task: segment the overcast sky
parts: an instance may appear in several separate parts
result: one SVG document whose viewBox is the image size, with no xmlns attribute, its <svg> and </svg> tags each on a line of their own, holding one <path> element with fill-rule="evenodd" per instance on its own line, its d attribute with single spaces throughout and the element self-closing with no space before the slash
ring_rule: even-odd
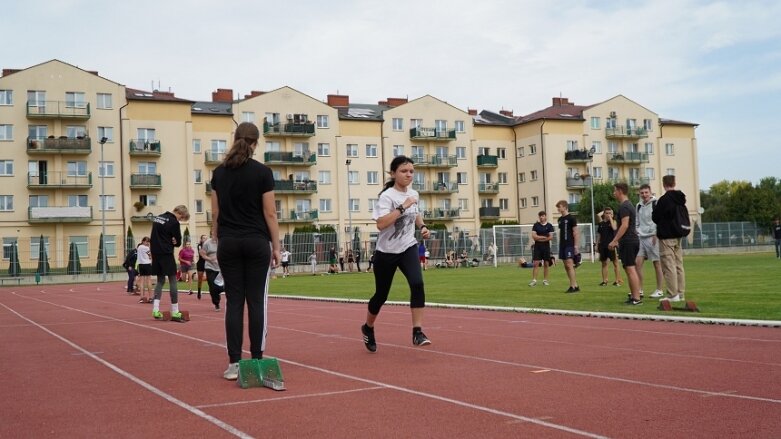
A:
<svg viewBox="0 0 781 439">
<path fill-rule="evenodd" d="M 209 100 L 215 88 L 231 88 L 242 95 L 254 90 L 271 90 L 287 85 L 322 101 L 331 93 L 349 94 L 351 102 L 372 103 L 391 97 L 415 98 L 429 94 L 462 109 L 512 110 L 519 116 L 547 107 L 554 96 L 563 96 L 580 105 L 594 104 L 622 94 L 663 117 L 697 123 L 701 188 L 724 179 L 756 181 L 765 176 L 781 177 L 781 124 L 775 114 L 781 101 L 781 2 L 681 0 L 633 1 L 406 0 L 376 1 L 301 0 L 295 1 L 173 0 L 115 2 L 102 0 L 25 0 L 5 3 L 0 14 L 0 68 L 25 68 L 56 58 L 132 88 L 169 90 L 186 99 Z"/>
</svg>

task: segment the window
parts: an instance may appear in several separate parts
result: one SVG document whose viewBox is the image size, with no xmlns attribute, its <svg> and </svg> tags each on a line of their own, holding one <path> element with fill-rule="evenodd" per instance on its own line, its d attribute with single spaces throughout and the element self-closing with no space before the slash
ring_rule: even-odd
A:
<svg viewBox="0 0 781 439">
<path fill-rule="evenodd" d="M 499 172 L 497 175 L 497 180 L 499 184 L 507 184 L 508 180 L 508 176 L 507 172 Z"/>
<path fill-rule="evenodd" d="M 297 199 L 296 202 L 296 212 L 305 213 L 307 213 L 311 211 L 311 201 L 308 199 Z"/>
<path fill-rule="evenodd" d="M 422 146 L 412 145 L 411 147 L 410 156 L 414 162 L 422 162 L 425 160 L 424 153 L 424 147 Z"/>
<path fill-rule="evenodd" d="M 212 141 L 211 139 L 211 152 L 216 155 L 223 154 L 226 152 L 227 146 L 227 142 L 224 140 L 213 139 Z"/>
<path fill-rule="evenodd" d="M 573 204 L 578 203 L 582 200 L 580 194 L 574 193 L 568 193 L 568 198 L 567 200 L 570 205 Z"/>
<path fill-rule="evenodd" d="M 651 142 L 646 142 L 645 145 L 645 153 L 650 154 L 648 155 L 653 155 L 654 153 L 653 143 Z"/>
<path fill-rule="evenodd" d="M 140 195 L 139 200 L 146 206 L 156 206 L 157 204 L 157 196 L 155 195 Z"/>
<path fill-rule="evenodd" d="M 317 115 L 316 118 L 317 128 L 329 128 L 329 116 L 327 115 Z"/>
<path fill-rule="evenodd" d="M 13 176 L 14 172 L 14 169 L 13 160 L 0 160 L 0 176 Z"/>
<path fill-rule="evenodd" d="M 72 138 L 85 137 L 86 135 L 86 128 L 83 126 L 66 126 L 65 130 L 68 138 Z"/>
<path fill-rule="evenodd" d="M 404 155 L 404 145 L 393 145 L 392 152 L 393 157 L 398 157 L 396 156 Z"/>
<path fill-rule="evenodd" d="M 436 149 L 436 155 L 437 157 L 446 158 L 448 155 L 448 149 L 450 149 L 446 146 L 437 146 Z"/>
<path fill-rule="evenodd" d="M 456 149 L 456 155 L 457 159 L 462 160 L 466 159 L 466 147 L 461 146 L 457 146 Z"/>
<path fill-rule="evenodd" d="M 115 166 L 113 161 L 105 161 L 103 162 L 99 162 L 98 175 L 108 177 L 115 177 Z"/>
<path fill-rule="evenodd" d="M 67 199 L 68 207 L 89 207 L 87 195 L 68 195 Z"/>
<path fill-rule="evenodd" d="M 537 153 L 537 149 L 535 144 L 531 144 L 533 145 L 529 145 L 529 155 L 534 155 Z"/>
<path fill-rule="evenodd" d="M 520 172 L 522 173 L 518 173 L 518 182 L 521 183 L 525 182 L 526 180 L 526 176 L 525 172 Z"/>
<path fill-rule="evenodd" d="M 331 184 L 331 171 L 326 170 L 322 170 L 318 172 L 318 183 L 326 185 Z"/>
<path fill-rule="evenodd" d="M 157 173 L 156 170 L 156 163 L 152 162 L 139 162 L 138 165 L 138 172 L 139 174 L 148 175 L 153 175 Z"/>
<path fill-rule="evenodd" d="M 574 151 L 578 149 L 578 141 L 576 140 L 567 140 L 566 143 L 566 150 L 569 151 Z"/>
<path fill-rule="evenodd" d="M 375 144 L 366 144 L 366 157 L 377 157 L 377 145 Z"/>
<path fill-rule="evenodd" d="M 457 184 L 467 184 L 468 182 L 467 176 L 467 172 L 457 172 L 456 177 L 457 175 Z"/>
<path fill-rule="evenodd" d="M 614 182 L 618 180 L 619 178 L 619 169 L 616 167 L 608 167 L 608 178 L 610 182 Z"/>
<path fill-rule="evenodd" d="M 359 171 L 349 171 L 348 174 L 348 184 L 355 185 L 359 184 Z"/>
<path fill-rule="evenodd" d="M 591 117 L 590 120 L 590 125 L 591 129 L 600 129 L 600 117 Z"/>
<path fill-rule="evenodd" d="M 367 171 L 367 184 L 371 184 L 374 185 L 379 184 L 379 175 L 378 171 Z"/>
<path fill-rule="evenodd" d="M 3 240 L 3 259 L 8 260 L 11 258 L 11 255 L 13 251 L 13 246 L 17 243 L 17 239 L 15 238 L 8 238 L 4 237 Z"/>
<path fill-rule="evenodd" d="M 294 172 L 293 177 L 294 181 L 299 182 L 305 182 L 310 181 L 310 176 L 309 171 L 298 171 Z"/>
<path fill-rule="evenodd" d="M 403 119 L 401 118 L 393 118 L 392 121 L 392 130 L 395 131 L 403 131 Z"/>
<path fill-rule="evenodd" d="M 45 108 L 46 104 L 46 91 L 28 90 L 27 95 L 28 107 L 40 107 Z"/>
<path fill-rule="evenodd" d="M 202 150 L 201 147 L 201 140 L 199 139 L 193 139 L 192 144 L 192 149 L 194 154 L 200 154 Z"/>
<path fill-rule="evenodd" d="M 328 143 L 318 143 L 318 156 L 330 156 L 330 144 Z"/>
<path fill-rule="evenodd" d="M 469 199 L 465 198 L 459 198 L 458 201 L 458 208 L 463 211 L 468 211 L 469 209 Z"/>
<path fill-rule="evenodd" d="M 506 159 L 506 148 L 497 148 L 497 155 L 499 159 Z"/>
<path fill-rule="evenodd" d="M 253 112 L 242 112 L 241 117 L 241 121 L 243 122 L 247 122 L 254 123 L 255 121 L 255 113 Z"/>
<path fill-rule="evenodd" d="M 115 195 L 99 195 L 101 210 L 111 211 L 115 210 Z"/>
<path fill-rule="evenodd" d="M 368 201 L 368 208 L 369 212 L 372 212 L 374 209 L 378 200 L 377 198 L 369 198 Z"/>
<path fill-rule="evenodd" d="M 86 104 L 85 93 L 81 92 L 65 92 L 65 103 L 66 107 L 75 108 L 86 108 Z"/>
<path fill-rule="evenodd" d="M 538 177 L 538 171 L 536 170 L 532 170 L 530 173 L 530 180 L 532 181 L 536 181 Z"/>
<path fill-rule="evenodd" d="M 675 175 L 675 169 L 673 168 L 667 168 L 666 173 L 666 175 Z"/>
<path fill-rule="evenodd" d="M 617 153 L 618 147 L 618 146 L 617 142 L 611 141 L 609 142 L 608 143 L 608 152 L 609 154 L 613 154 Z"/>
<path fill-rule="evenodd" d="M 0 211 L 13 211 L 13 195 L 0 195 Z"/>
<path fill-rule="evenodd" d="M 97 109 L 112 109 L 113 107 L 112 98 L 112 94 L 108 93 L 97 93 L 96 105 Z"/>
<path fill-rule="evenodd" d="M 47 138 L 48 128 L 46 125 L 28 125 L 28 137 L 32 140 L 41 140 Z"/>
<path fill-rule="evenodd" d="M 48 205 L 48 199 L 49 199 L 48 195 L 30 195 L 29 198 L 29 207 L 47 207 Z"/>
<path fill-rule="evenodd" d="M 356 144 L 347 144 L 346 147 L 347 153 L 347 157 L 354 157 L 352 158 L 358 157 L 358 145 Z"/>
<path fill-rule="evenodd" d="M 524 157 L 525 155 L 525 147 L 521 146 L 517 148 L 517 157 Z"/>
<path fill-rule="evenodd" d="M 292 122 L 295 124 L 304 124 L 308 123 L 309 119 L 307 114 L 293 114 L 293 117 Z M 290 121 L 290 117 L 288 115 L 288 121 Z"/>
<path fill-rule="evenodd" d="M 147 128 L 137 128 L 137 137 L 138 141 L 151 142 L 155 141 L 155 129 Z"/>
<path fill-rule="evenodd" d="M 635 130 L 637 126 L 636 121 L 636 119 L 632 119 L 628 118 L 627 120 L 626 118 L 626 124 L 627 130 Z"/>
<path fill-rule="evenodd" d="M 87 236 L 70 236 L 69 242 L 76 245 L 79 257 L 79 259 L 84 259 L 89 256 L 88 249 L 88 240 Z"/>
<path fill-rule="evenodd" d="M 293 144 L 293 157 L 302 157 L 308 160 L 309 152 L 309 146 L 308 142 L 297 142 Z"/>
<path fill-rule="evenodd" d="M 601 180 L 602 178 L 602 167 L 594 167 L 592 168 L 594 180 Z"/>
<path fill-rule="evenodd" d="M 105 137 L 109 143 L 113 142 L 114 138 L 113 137 L 113 127 L 103 127 L 99 126 L 97 129 L 97 136 L 98 140 L 99 140 Z"/>
<path fill-rule="evenodd" d="M 413 128 L 418 128 L 421 126 L 422 120 L 420 119 L 410 119 L 410 127 Z"/>
<path fill-rule="evenodd" d="M 106 235 L 104 238 L 105 247 L 106 253 L 106 257 L 117 257 L 116 250 L 117 246 L 116 245 L 116 237 L 113 235 Z"/>
<path fill-rule="evenodd" d="M 87 170 L 87 161 L 68 161 L 67 164 L 67 176 L 87 176 L 88 171 Z"/>
<path fill-rule="evenodd" d="M 666 144 L 665 145 L 665 149 L 666 155 L 671 156 L 675 155 L 674 150 L 674 144 L 672 143 L 668 143 Z"/>
<path fill-rule="evenodd" d="M 13 125 L 5 124 L 0 124 L 0 141 L 9 141 L 13 140 Z"/>
<path fill-rule="evenodd" d="M 527 198 L 521 198 L 520 201 L 520 207 L 522 208 L 526 208 L 527 206 Z"/>
<path fill-rule="evenodd" d="M 354 212 L 358 212 L 360 209 L 359 205 L 360 207 L 359 199 L 357 198 L 352 198 L 350 199 L 349 200 L 349 211 Z"/>
<path fill-rule="evenodd" d="M 505 211 L 509 209 L 509 199 L 505 198 L 500 198 L 499 201 L 499 206 L 500 210 L 504 210 Z"/>
<path fill-rule="evenodd" d="M 492 182 L 491 174 L 482 172 L 480 173 L 479 174 L 479 180 L 480 184 L 491 184 Z"/>
<path fill-rule="evenodd" d="M 531 196 L 531 201 L 532 207 L 536 207 L 539 206 L 539 197 L 537 196 L 533 196 L 532 198 Z"/>
<path fill-rule="evenodd" d="M 40 245 L 41 241 L 39 236 L 38 238 L 32 238 L 30 241 L 30 259 L 35 260 L 39 260 L 40 250 Z M 49 240 L 49 236 L 43 236 L 44 250 L 47 256 L 51 255 L 50 251 Z"/>
<path fill-rule="evenodd" d="M 645 168 L 645 177 L 650 181 L 655 179 L 655 173 L 654 168 L 652 168 L 648 167 L 650 168 Z"/>
<path fill-rule="evenodd" d="M 458 120 L 457 119 L 454 123 L 456 132 L 460 133 L 464 133 L 465 132 L 465 128 L 464 121 Z"/>
<path fill-rule="evenodd" d="M 606 129 L 615 129 L 616 127 L 616 120 L 615 116 L 612 116 L 606 119 Z"/>
<path fill-rule="evenodd" d="M 199 184 L 197 183 L 202 183 L 202 170 L 198 170 L 200 169 L 196 170 L 193 170 L 193 179 L 194 183 Z"/>
<path fill-rule="evenodd" d="M 199 199 L 196 199 L 195 202 L 195 213 L 200 214 L 201 214 L 204 212 L 203 207 L 203 200 Z"/>
<path fill-rule="evenodd" d="M 482 156 L 485 155 L 489 155 L 490 153 L 490 148 L 486 147 L 478 147 L 478 155 Z"/>
<path fill-rule="evenodd" d="M 282 149 L 279 142 L 270 141 L 266 141 L 265 146 L 265 152 L 278 152 Z"/>
<path fill-rule="evenodd" d="M 13 105 L 13 90 L 0 90 L 0 105 Z"/>
<path fill-rule="evenodd" d="M 644 119 L 643 125 L 644 129 L 648 131 L 652 131 L 652 120 L 650 119 Z"/>
<path fill-rule="evenodd" d="M 602 152 L 601 141 L 592 141 L 592 147 L 594 150 L 594 154 L 601 154 Z"/>
<path fill-rule="evenodd" d="M 331 212 L 332 208 L 331 207 L 331 199 L 320 199 L 319 202 L 319 210 L 322 212 Z"/>
</svg>

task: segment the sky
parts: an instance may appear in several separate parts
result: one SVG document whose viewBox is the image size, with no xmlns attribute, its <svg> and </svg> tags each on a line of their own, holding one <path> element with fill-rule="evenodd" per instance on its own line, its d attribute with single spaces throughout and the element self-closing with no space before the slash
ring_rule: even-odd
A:
<svg viewBox="0 0 781 439">
<path fill-rule="evenodd" d="M 253 90 L 270 91 L 286 85 L 322 101 L 329 94 L 347 94 L 353 103 L 375 103 L 388 97 L 417 98 L 429 94 L 464 110 L 512 110 L 517 116 L 549 107 L 552 97 L 562 96 L 579 105 L 592 105 L 621 94 L 665 118 L 696 123 L 701 190 L 723 180 L 757 181 L 772 176 L 781 179 L 781 125 L 775 115 L 781 99 L 781 1 L 660 0 L 656 1 L 400 0 L 301 0 L 289 2 L 221 0 L 134 0 L 128 3 L 99 0 L 28 0 L 4 5 L 0 21 L 0 68 L 25 68 L 56 58 L 132 88 L 171 90 L 180 98 L 208 101 L 216 88 L 229 88 L 242 96 Z"/>
</svg>

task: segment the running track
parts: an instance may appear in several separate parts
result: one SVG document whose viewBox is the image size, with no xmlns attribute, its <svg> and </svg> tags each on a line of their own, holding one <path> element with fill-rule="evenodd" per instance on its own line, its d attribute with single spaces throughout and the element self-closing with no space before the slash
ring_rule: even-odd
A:
<svg viewBox="0 0 781 439">
<path fill-rule="evenodd" d="M 476 437 L 673 437 L 698 438 L 728 437 L 781 438 L 781 329 L 574 317 L 452 309 L 427 309 L 425 329 L 434 344 L 420 349 L 411 346 L 410 313 L 405 306 L 385 306 L 377 324 L 378 352 L 372 355 L 363 348 L 359 329 L 365 314 L 364 304 L 272 298 L 269 303 L 269 334 L 267 354 L 281 359 L 288 390 L 282 393 L 263 388 L 242 389 L 220 377 L 228 361 L 224 347 L 223 314 L 212 312 L 208 297 L 182 296 L 181 307 L 190 311 L 193 320 L 185 324 L 152 320 L 150 307 L 123 293 L 123 283 L 21 287 L 0 289 L 0 389 L 0 438 L 37 437 L 222 437 L 410 437 L 433 438 Z M 168 309 L 168 296 L 164 294 L 163 309 Z"/>
</svg>

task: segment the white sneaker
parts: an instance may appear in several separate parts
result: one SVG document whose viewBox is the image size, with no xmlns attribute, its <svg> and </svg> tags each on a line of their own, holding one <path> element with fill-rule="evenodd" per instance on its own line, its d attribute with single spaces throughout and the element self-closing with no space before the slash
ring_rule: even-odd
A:
<svg viewBox="0 0 781 439">
<path fill-rule="evenodd" d="M 660 298 L 664 296 L 664 293 L 660 290 L 656 289 L 653 294 L 650 295 L 651 298 Z"/>
<path fill-rule="evenodd" d="M 550 285 L 550 282 L 547 280 L 543 280 L 543 285 L 548 286 Z"/>
<path fill-rule="evenodd" d="M 537 282 L 536 280 L 532 280 L 528 285 L 532 287 L 536 286 Z"/>
<path fill-rule="evenodd" d="M 226 380 L 236 380 L 238 379 L 239 369 L 239 363 L 230 363 L 228 367 L 225 371 L 223 375 Z"/>
<path fill-rule="evenodd" d="M 674 295 L 672 296 L 668 296 L 661 299 L 659 300 L 662 301 L 679 302 L 683 301 L 683 298 L 679 295 Z"/>
</svg>

